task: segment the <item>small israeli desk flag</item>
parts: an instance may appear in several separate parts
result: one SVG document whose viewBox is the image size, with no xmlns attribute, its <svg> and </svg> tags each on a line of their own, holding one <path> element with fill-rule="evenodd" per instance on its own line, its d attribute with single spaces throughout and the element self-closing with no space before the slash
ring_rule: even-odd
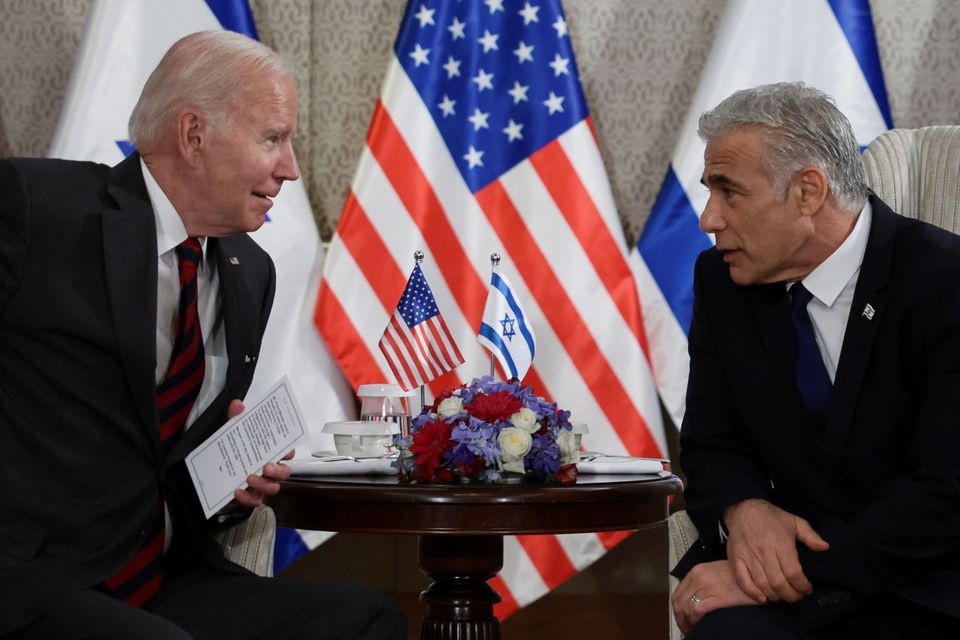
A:
<svg viewBox="0 0 960 640">
<path fill-rule="evenodd" d="M 536 350 L 535 337 L 532 329 L 529 325 L 524 310 L 507 277 L 493 269 L 491 276 L 491 283 L 478 334 L 478 340 L 499 362 L 505 378 L 522 380 L 531 366 Z"/>
</svg>

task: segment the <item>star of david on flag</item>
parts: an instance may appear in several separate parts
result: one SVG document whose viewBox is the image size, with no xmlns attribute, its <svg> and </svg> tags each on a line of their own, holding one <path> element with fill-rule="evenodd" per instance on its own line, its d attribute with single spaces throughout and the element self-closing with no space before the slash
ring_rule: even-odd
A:
<svg viewBox="0 0 960 640">
<path fill-rule="evenodd" d="M 406 392 L 430 381 L 462 364 L 464 360 L 437 306 L 435 299 L 418 263 L 412 272 L 405 289 L 379 343 L 380 350 L 384 355 L 397 381 Z"/>
<path fill-rule="evenodd" d="M 504 274 L 492 271 L 490 288 L 477 337 L 478 341 L 489 350 L 499 363 L 506 379 L 515 378 L 522 381 L 532 363 L 536 349 L 536 344 L 533 329 L 528 323 L 525 311 L 510 282 Z"/>
</svg>

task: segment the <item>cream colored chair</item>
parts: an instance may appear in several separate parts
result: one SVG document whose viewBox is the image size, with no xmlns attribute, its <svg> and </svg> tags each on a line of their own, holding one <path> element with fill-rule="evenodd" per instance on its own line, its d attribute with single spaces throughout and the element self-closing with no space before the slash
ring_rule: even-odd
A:
<svg viewBox="0 0 960 640">
<path fill-rule="evenodd" d="M 698 533 L 692 521 L 684 510 L 673 513 L 668 520 L 669 547 L 668 552 L 668 566 L 671 570 L 686 552 L 698 538 Z M 671 640 L 679 640 L 683 637 L 677 626 L 672 607 L 668 601 Z M 679 583 L 678 579 L 669 574 L 669 591 L 671 595 Z"/>
<path fill-rule="evenodd" d="M 255 509 L 245 521 L 216 535 L 215 540 L 223 547 L 226 558 L 261 576 L 273 576 L 274 545 L 276 534 L 276 519 L 271 507 L 261 506 Z"/>
<path fill-rule="evenodd" d="M 905 216 L 920 219 L 956 233 L 960 233 L 960 126 L 932 126 L 916 129 L 894 129 L 883 134 L 870 144 L 864 155 L 864 161 L 868 182 L 875 193 L 893 209 Z"/>
<path fill-rule="evenodd" d="M 893 129 L 877 137 L 863 154 L 867 181 L 873 191 L 895 211 L 905 216 L 922 220 L 956 233 L 960 233 L 960 126 L 931 126 L 917 129 Z M 679 559 L 698 538 L 697 531 L 685 511 L 673 513 L 668 522 L 669 536 L 669 567 L 673 567 Z M 671 640 L 680 640 L 682 636 L 677 628 L 671 607 L 670 614 Z M 671 595 L 678 584 L 676 578 L 669 576 L 669 587 Z"/>
</svg>

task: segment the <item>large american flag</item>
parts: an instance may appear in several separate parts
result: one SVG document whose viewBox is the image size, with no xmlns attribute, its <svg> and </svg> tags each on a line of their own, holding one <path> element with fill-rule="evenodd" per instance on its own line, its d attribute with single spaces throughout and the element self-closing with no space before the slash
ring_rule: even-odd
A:
<svg viewBox="0 0 960 640">
<path fill-rule="evenodd" d="M 430 384 L 432 393 L 485 373 L 489 360 L 474 337 L 487 297 L 488 255 L 501 253 L 500 272 L 507 273 L 537 335 L 537 358 L 524 381 L 590 426 L 584 445 L 607 453 L 661 456 L 665 449 L 660 410 L 653 384 L 637 291 L 627 260 L 627 248 L 578 77 L 566 21 L 558 0 L 412 0 L 407 7 L 357 170 L 328 255 L 314 319 L 353 386 L 392 379 L 391 370 L 375 346 L 405 283 L 405 265 L 416 248 L 426 253 L 423 268 L 449 327 L 462 349 L 467 363 Z M 504 599 L 496 613 L 502 618 L 556 587 L 629 534 L 621 533 L 507 537 L 504 570 L 491 582 Z"/>
</svg>

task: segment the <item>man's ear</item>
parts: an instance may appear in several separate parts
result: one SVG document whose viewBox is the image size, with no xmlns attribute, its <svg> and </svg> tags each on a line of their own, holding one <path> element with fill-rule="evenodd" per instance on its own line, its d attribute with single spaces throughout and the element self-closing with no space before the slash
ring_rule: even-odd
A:
<svg viewBox="0 0 960 640">
<path fill-rule="evenodd" d="M 178 126 L 178 150 L 184 159 L 191 163 L 198 158 L 205 148 L 209 131 L 205 120 L 200 114 L 193 110 L 185 110 L 180 115 L 177 122 Z"/>
<path fill-rule="evenodd" d="M 795 184 L 798 188 L 799 198 L 798 202 L 803 215 L 813 215 L 821 209 L 829 196 L 829 187 L 827 177 L 819 167 L 809 165 L 798 173 Z"/>
</svg>

